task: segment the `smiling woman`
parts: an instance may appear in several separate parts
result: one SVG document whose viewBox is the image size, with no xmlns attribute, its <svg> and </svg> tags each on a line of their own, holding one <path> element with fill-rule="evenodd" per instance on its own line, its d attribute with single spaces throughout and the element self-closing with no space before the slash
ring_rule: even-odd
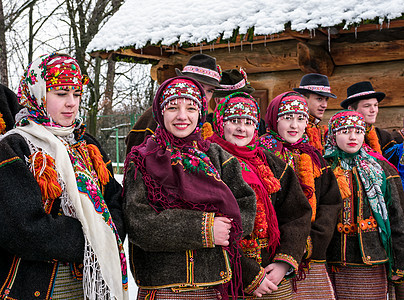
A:
<svg viewBox="0 0 404 300">
<path fill-rule="evenodd" d="M 236 159 L 217 145 L 203 140 L 201 136 L 201 127 L 206 118 L 207 110 L 207 100 L 202 86 L 195 80 L 189 77 L 180 76 L 164 81 L 156 94 L 153 103 L 153 114 L 158 126 L 154 135 L 149 136 L 141 145 L 133 147 L 125 162 L 124 194 L 125 204 L 124 214 L 128 233 L 132 271 L 139 288 L 138 299 L 217 299 L 221 297 L 228 299 L 228 286 L 232 287 L 232 294 L 236 297 L 240 282 L 239 239 L 252 231 L 255 202 L 254 194 L 250 187 L 243 181 L 239 164 Z"/>
</svg>

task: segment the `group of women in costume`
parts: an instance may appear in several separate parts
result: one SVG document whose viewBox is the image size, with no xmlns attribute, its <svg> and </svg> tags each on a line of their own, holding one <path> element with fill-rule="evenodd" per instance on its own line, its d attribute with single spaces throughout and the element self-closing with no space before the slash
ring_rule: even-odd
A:
<svg viewBox="0 0 404 300">
<path fill-rule="evenodd" d="M 399 282 L 404 277 L 404 192 L 396 169 L 382 157 L 364 144 L 365 123 L 361 113 L 344 110 L 333 115 L 329 122 L 324 157 L 310 143 L 305 131 L 309 116 L 305 97 L 293 91 L 280 94 L 271 101 L 265 116 L 266 134 L 259 136 L 258 132 L 261 116 L 257 101 L 248 92 L 234 92 L 221 99 L 214 110 L 211 130 L 207 124 L 208 102 L 203 84 L 192 77 L 178 76 L 162 82 L 154 98 L 152 109 L 157 128 L 143 143 L 132 148 L 126 159 L 123 189 L 114 179 L 110 161 L 96 140 L 87 133 L 81 119 L 76 117 L 85 80 L 76 61 L 67 55 L 57 53 L 40 57 L 29 65 L 21 81 L 17 97 L 22 108 L 15 118 L 15 127 L 0 137 L 0 225 L 0 298 L 12 299 L 126 299 L 128 286 L 127 261 L 121 244 L 127 234 L 129 241 L 129 264 L 139 289 L 137 299 L 387 299 L 388 281 Z"/>
</svg>

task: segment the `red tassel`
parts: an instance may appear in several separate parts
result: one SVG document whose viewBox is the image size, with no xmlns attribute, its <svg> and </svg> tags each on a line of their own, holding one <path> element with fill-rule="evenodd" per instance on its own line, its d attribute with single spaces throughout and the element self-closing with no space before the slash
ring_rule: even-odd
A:
<svg viewBox="0 0 404 300">
<path fill-rule="evenodd" d="M 102 158 L 102 156 L 98 147 L 92 144 L 88 144 L 87 147 L 89 155 L 93 163 L 93 165 L 98 176 L 99 180 L 102 185 L 106 185 L 109 181 L 111 174 Z"/>
<path fill-rule="evenodd" d="M 62 189 L 60 185 L 57 180 L 57 173 L 55 169 L 55 163 L 54 159 L 50 156 L 39 151 L 32 154 L 29 158 L 31 165 L 31 170 L 41 190 L 42 198 L 44 202 L 49 199 L 53 200 L 59 197 L 62 193 Z"/>
</svg>

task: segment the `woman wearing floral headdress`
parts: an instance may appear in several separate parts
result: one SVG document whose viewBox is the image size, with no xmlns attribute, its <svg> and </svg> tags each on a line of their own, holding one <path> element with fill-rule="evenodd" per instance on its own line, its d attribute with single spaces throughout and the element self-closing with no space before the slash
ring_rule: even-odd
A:
<svg viewBox="0 0 404 300">
<path fill-rule="evenodd" d="M 358 112 L 346 110 L 334 114 L 329 121 L 329 128 L 324 157 L 330 162 L 332 169 L 337 177 L 343 201 L 343 208 L 340 212 L 337 225 L 327 253 L 327 263 L 332 266 L 330 276 L 334 284 L 337 299 L 387 299 L 388 279 L 395 281 L 402 280 L 404 273 L 404 216 L 403 212 L 404 194 L 397 171 L 380 154 L 373 151 L 368 153 L 363 143 L 365 136 L 366 124 L 362 115 Z"/>
<path fill-rule="evenodd" d="M 141 145 L 133 147 L 125 162 L 124 197 L 124 212 L 130 244 L 130 256 L 132 271 L 139 288 L 138 299 L 226 299 L 228 286 L 235 297 L 241 283 L 239 248 L 238 243 L 242 236 L 252 232 L 256 203 L 253 191 L 243 180 L 238 161 L 219 146 L 203 140 L 201 136 L 201 127 L 205 120 L 207 112 L 207 101 L 202 86 L 194 79 L 183 76 L 167 79 L 159 88 L 153 102 L 153 114 L 158 124 L 155 134 L 147 138 Z"/>
<path fill-rule="evenodd" d="M 85 80 L 75 59 L 67 55 L 56 53 L 42 56 L 32 62 L 26 70 L 20 84 L 18 95 L 19 102 L 23 107 L 16 117 L 16 128 L 6 133 L 0 141 L 0 225 L 2 229 L 0 235 L 0 298 L 15 299 L 127 299 L 127 282 L 126 263 L 121 240 L 125 235 L 122 218 L 121 199 L 121 186 L 114 180 L 110 162 L 96 140 L 87 134 L 81 119 L 76 118 Z"/>
<path fill-rule="evenodd" d="M 292 291 L 291 282 L 283 278 L 286 274 L 290 275 L 295 273 L 303 253 L 307 236 L 309 231 L 311 211 L 294 173 L 292 169 L 272 154 L 265 152 L 254 144 L 258 131 L 260 116 L 258 104 L 254 98 L 246 93 L 238 92 L 228 96 L 221 100 L 215 110 L 213 119 L 214 133 L 209 139 L 214 142 L 233 155 L 240 161 L 243 178 L 254 190 L 257 200 L 257 208 L 253 232 L 243 239 L 241 243 L 244 255 L 242 263 L 244 291 L 250 299 L 252 295 L 266 299 L 290 299 Z"/>
<path fill-rule="evenodd" d="M 266 117 L 267 133 L 259 138 L 258 144 L 265 149 L 270 151 L 294 168 L 312 210 L 310 235 L 307 241 L 307 247 L 300 273 L 296 280 L 296 288 L 295 299 L 335 299 L 331 283 L 327 273 L 326 264 L 326 250 L 332 236 L 338 213 L 342 205 L 336 178 L 322 158 L 320 152 L 309 143 L 305 130 L 308 123 L 309 113 L 307 102 L 301 95 L 295 92 L 286 92 L 274 98 L 268 107 Z"/>
</svg>

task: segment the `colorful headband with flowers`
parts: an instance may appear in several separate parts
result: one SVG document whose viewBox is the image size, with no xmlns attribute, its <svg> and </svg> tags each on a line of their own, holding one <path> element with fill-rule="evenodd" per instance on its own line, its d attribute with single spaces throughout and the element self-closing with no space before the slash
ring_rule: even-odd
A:
<svg viewBox="0 0 404 300">
<path fill-rule="evenodd" d="M 292 94 L 294 95 L 290 95 L 283 98 L 279 105 L 278 114 L 278 118 L 281 117 L 286 114 L 296 113 L 298 114 L 302 114 L 307 118 L 309 118 L 309 113 L 308 106 L 306 101 L 303 97 L 296 94 Z"/>
<path fill-rule="evenodd" d="M 52 89 L 58 90 L 66 88 L 75 89 L 82 89 L 83 84 L 87 84 L 89 80 L 88 76 L 82 74 L 78 62 L 74 58 L 66 56 L 51 56 L 46 60 L 42 63 L 47 66 L 44 69 L 46 73 L 45 76 L 46 83 L 46 87 L 47 91 L 54 90 Z"/>
</svg>

